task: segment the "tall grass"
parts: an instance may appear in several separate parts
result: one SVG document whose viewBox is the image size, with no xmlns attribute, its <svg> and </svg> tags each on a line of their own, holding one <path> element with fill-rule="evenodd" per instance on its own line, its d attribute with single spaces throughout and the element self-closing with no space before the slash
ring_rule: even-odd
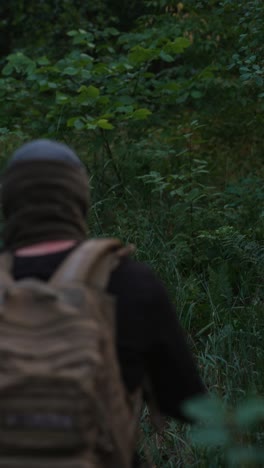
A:
<svg viewBox="0 0 264 468">
<path fill-rule="evenodd" d="M 179 317 L 189 339 L 189 344 L 195 356 L 202 376 L 210 394 L 216 396 L 222 402 L 224 419 L 227 426 L 233 413 L 249 396 L 257 398 L 263 394 L 264 357 L 263 342 L 264 336 L 263 303 L 264 299 L 263 280 L 264 259 L 263 241 L 264 225 L 261 205 L 256 206 L 254 192 L 260 200 L 264 197 L 264 188 L 259 185 L 260 179 L 247 175 L 244 179 L 234 180 L 222 188 L 218 186 L 209 190 L 207 185 L 200 177 L 199 171 L 193 171 L 192 178 L 193 188 L 189 186 L 190 181 L 182 178 L 179 185 L 186 189 L 181 198 L 171 194 L 175 188 L 169 177 L 162 177 L 150 171 L 142 177 L 143 154 L 138 162 L 138 174 L 132 177 L 125 164 L 121 166 L 123 183 L 110 188 L 103 200 L 96 200 L 96 194 L 101 192 L 96 186 L 90 220 L 91 232 L 96 235 L 114 235 L 120 237 L 126 242 L 134 242 L 137 247 L 136 259 L 149 263 L 166 285 Z M 141 426 L 144 437 L 141 443 L 150 452 L 154 467 L 170 468 L 181 467 L 262 466 L 258 461 L 256 449 L 252 455 L 245 454 L 245 462 L 241 461 L 241 454 L 233 451 L 247 448 L 254 444 L 263 449 L 264 444 L 263 429 L 250 427 L 246 430 L 235 423 L 235 431 L 228 433 L 228 444 L 205 444 L 196 444 L 190 436 L 191 427 L 169 419 L 163 431 L 158 433 L 152 428 L 147 408 L 143 412 Z M 191 190 L 200 184 L 198 197 L 190 202 L 189 195 Z M 187 169 L 183 165 L 178 171 L 184 176 Z M 206 193 L 206 204 L 203 198 Z"/>
</svg>

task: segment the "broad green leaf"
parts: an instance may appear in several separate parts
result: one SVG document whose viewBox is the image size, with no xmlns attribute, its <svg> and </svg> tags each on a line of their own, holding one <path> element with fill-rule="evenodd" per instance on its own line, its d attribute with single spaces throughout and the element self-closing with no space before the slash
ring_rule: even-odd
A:
<svg viewBox="0 0 264 468">
<path fill-rule="evenodd" d="M 152 113 L 149 109 L 143 108 L 135 110 L 131 116 L 132 119 L 135 120 L 144 120 L 148 118 L 148 116 L 152 114 Z"/>
<path fill-rule="evenodd" d="M 65 75 L 68 75 L 73 76 L 78 74 L 79 73 L 79 69 L 76 67 L 77 68 L 72 67 L 68 67 L 64 69 L 62 73 Z"/>
<path fill-rule="evenodd" d="M 252 73 L 245 73 L 241 75 L 241 79 L 244 81 L 251 80 L 249 79 L 253 78 Z"/>
<path fill-rule="evenodd" d="M 84 122 L 82 120 L 78 119 L 77 119 L 74 124 L 74 127 L 78 130 L 82 130 L 85 126 Z"/>
<path fill-rule="evenodd" d="M 172 62 L 174 61 L 174 57 L 170 55 L 164 51 L 162 51 L 164 50 L 160 51 L 159 56 L 161 59 L 167 62 Z"/>
<path fill-rule="evenodd" d="M 187 48 L 191 45 L 191 43 L 189 39 L 184 37 L 179 37 L 172 41 L 168 42 L 164 48 L 163 46 L 164 51 L 169 54 L 179 54 L 183 52 Z"/>
<path fill-rule="evenodd" d="M 139 64 L 150 61 L 154 59 L 158 56 L 159 52 L 157 49 L 150 49 L 144 48 L 141 46 L 134 46 L 136 47 L 132 48 L 128 56 L 129 61 L 135 64 Z"/>
<path fill-rule="evenodd" d="M 11 54 L 7 57 L 8 63 L 3 69 L 2 72 L 5 75 L 10 75 L 14 70 L 18 73 L 30 75 L 36 70 L 36 66 L 35 62 L 21 52 L 17 52 L 13 54 Z"/>
<path fill-rule="evenodd" d="M 235 420 L 239 426 L 251 426 L 260 422 L 264 423 L 264 400 L 256 397 L 246 401 L 239 405 L 235 413 Z"/>
<path fill-rule="evenodd" d="M 191 96 L 195 99 L 201 99 L 199 98 L 203 97 L 203 93 L 202 92 L 197 90 L 193 90 L 192 92 L 191 90 Z"/>
<path fill-rule="evenodd" d="M 184 197 L 185 195 L 184 189 L 183 188 L 180 188 L 170 191 L 170 195 L 172 196 L 177 195 L 180 197 Z"/>
<path fill-rule="evenodd" d="M 91 77 L 91 73 L 90 70 L 82 69 L 80 74 L 81 76 L 81 78 L 82 80 L 88 82 L 86 81 L 90 81 Z"/>
<path fill-rule="evenodd" d="M 107 130 L 111 130 L 115 127 L 106 119 L 100 119 L 96 122 L 97 124 L 97 126 L 103 129 Z"/>
<path fill-rule="evenodd" d="M 81 117 L 71 117 L 67 122 L 67 126 L 69 127 L 73 127 L 79 130 L 83 129 L 85 126 L 85 124 Z"/>
<path fill-rule="evenodd" d="M 4 66 L 2 70 L 2 74 L 5 76 L 8 76 L 12 74 L 14 69 L 14 68 L 13 64 L 9 63 L 8 64 Z"/>
<path fill-rule="evenodd" d="M 100 90 L 94 86 L 92 85 L 88 86 L 82 85 L 78 90 L 79 93 L 85 98 L 91 98 L 96 99 L 100 94 Z"/>
<path fill-rule="evenodd" d="M 264 449 L 260 447 L 253 446 L 251 447 L 234 447 L 230 448 L 227 452 L 227 459 L 231 466 L 237 467 L 240 466 L 250 466 L 259 466 L 264 465 Z"/>
<path fill-rule="evenodd" d="M 40 89 L 48 89 L 48 84 L 47 80 L 41 80 L 40 79 L 39 84 Z"/>
<path fill-rule="evenodd" d="M 95 130 L 97 128 L 97 124 L 93 123 L 87 123 L 86 126 L 87 129 L 90 130 Z"/>
<path fill-rule="evenodd" d="M 109 69 L 107 65 L 102 63 L 98 63 L 94 66 L 93 71 L 93 73 L 96 75 L 106 75 L 104 74 L 109 73 Z"/>
<path fill-rule="evenodd" d="M 209 423 L 222 424 L 225 420 L 226 413 L 220 400 L 216 398 L 208 396 L 203 396 L 201 397 L 194 398 L 185 402 L 182 407 L 182 410 L 186 416 L 194 420 L 205 423 Z"/>
<path fill-rule="evenodd" d="M 74 30 L 70 30 L 72 31 L 67 32 L 67 34 L 69 37 L 73 37 L 77 35 L 78 33 L 78 31 Z"/>
<path fill-rule="evenodd" d="M 221 445 L 227 445 L 230 440 L 230 435 L 227 429 L 223 427 L 210 427 L 206 428 L 196 428 L 192 429 L 190 435 L 192 442 L 198 445 L 206 446 L 206 447 L 210 446 L 217 447 Z"/>
<path fill-rule="evenodd" d="M 112 27 L 107 27 L 109 28 L 105 28 L 104 32 L 108 35 L 117 36 L 120 34 L 118 30 L 116 28 Z"/>
<path fill-rule="evenodd" d="M 5 128 L 6 127 L 1 127 L 0 129 L 0 133 L 1 135 L 5 135 L 9 133 L 9 129 Z"/>
<path fill-rule="evenodd" d="M 107 96 L 101 96 L 99 97 L 97 102 L 102 105 L 104 106 L 108 104 L 110 102 L 110 98 Z"/>
<path fill-rule="evenodd" d="M 56 83 L 52 82 L 48 82 L 47 85 L 49 89 L 54 89 L 58 88 L 59 85 Z"/>
<path fill-rule="evenodd" d="M 41 57 L 37 60 L 37 62 L 38 64 L 42 66 L 45 66 L 50 64 L 50 60 L 45 56 Z"/>
</svg>

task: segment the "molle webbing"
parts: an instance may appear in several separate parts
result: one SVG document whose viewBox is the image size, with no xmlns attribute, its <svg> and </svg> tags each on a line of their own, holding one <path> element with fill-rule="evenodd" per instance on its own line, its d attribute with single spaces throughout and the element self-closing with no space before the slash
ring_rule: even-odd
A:
<svg viewBox="0 0 264 468">
<path fill-rule="evenodd" d="M 31 277 L 16 282 L 11 276 L 12 254 L 7 253 L 0 255 L 0 323 L 1 327 L 0 356 L 5 358 L 0 360 L 0 468 L 40 468 L 46 466 L 54 468 L 130 468 L 137 435 L 138 412 L 140 400 L 136 399 L 131 405 L 121 378 L 115 347 L 115 301 L 105 290 L 111 273 L 117 266 L 121 258 L 132 250 L 133 246 L 123 247 L 117 239 L 95 239 L 83 243 L 68 256 L 46 284 Z M 64 453 L 69 456 L 65 462 Z M 47 465 L 41 464 L 45 458 Z"/>
</svg>

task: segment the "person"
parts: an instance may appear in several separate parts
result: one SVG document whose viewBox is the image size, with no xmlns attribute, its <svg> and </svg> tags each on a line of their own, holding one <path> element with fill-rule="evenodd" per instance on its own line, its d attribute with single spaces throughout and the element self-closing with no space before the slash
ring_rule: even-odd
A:
<svg viewBox="0 0 264 468">
<path fill-rule="evenodd" d="M 55 270 L 71 251 L 87 238 L 86 218 L 89 213 L 89 183 L 87 174 L 84 166 L 73 150 L 64 144 L 48 140 L 35 140 L 23 145 L 13 154 L 8 163 L 2 179 L 2 208 L 4 220 L 3 241 L 3 250 L 12 252 L 14 256 L 12 275 L 18 280 L 27 277 L 34 277 L 47 281 Z M 181 406 L 183 401 L 204 393 L 205 388 L 200 376 L 194 359 L 188 347 L 185 336 L 165 287 L 150 267 L 127 256 L 112 273 L 107 288 L 108 292 L 116 298 L 116 349 L 123 383 L 129 394 L 142 386 L 147 375 L 159 410 L 162 414 L 185 421 Z"/>
</svg>

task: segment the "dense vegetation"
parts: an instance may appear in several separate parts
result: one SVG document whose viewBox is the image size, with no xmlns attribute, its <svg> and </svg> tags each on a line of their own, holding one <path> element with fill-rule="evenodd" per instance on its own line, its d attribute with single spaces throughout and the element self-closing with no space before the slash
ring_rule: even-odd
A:
<svg viewBox="0 0 264 468">
<path fill-rule="evenodd" d="M 147 409 L 142 416 L 142 430 L 157 467 L 173 467 L 264 466 L 264 409 L 263 396 L 264 354 L 263 346 L 264 200 L 263 168 L 264 142 L 264 5 L 262 0 L 186 0 L 182 2 L 163 0 L 98 1 L 93 3 L 74 0 L 11 0 L 0 7 L 1 43 L 0 112 L 0 142 L 2 165 L 13 149 L 31 138 L 46 137 L 64 141 L 75 148 L 87 166 L 91 179 L 93 201 L 88 226 L 93 235 L 114 235 L 136 244 L 138 258 L 151 264 L 167 285 L 200 366 L 201 373 L 212 394 L 219 399 L 189 407 L 189 411 L 198 414 L 205 423 L 194 432 L 171 420 L 161 434 L 156 434 L 148 422 Z"/>
</svg>

